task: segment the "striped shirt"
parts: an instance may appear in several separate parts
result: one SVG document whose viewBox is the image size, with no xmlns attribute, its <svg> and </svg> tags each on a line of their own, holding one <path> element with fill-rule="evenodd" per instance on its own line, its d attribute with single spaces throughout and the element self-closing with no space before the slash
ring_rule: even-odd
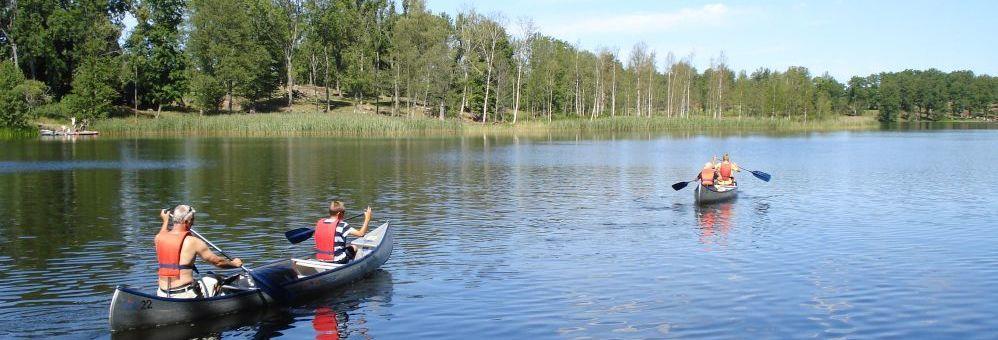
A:
<svg viewBox="0 0 998 340">
<path fill-rule="evenodd" d="M 346 245 L 345 236 L 351 234 L 356 234 L 356 230 L 353 228 L 348 228 L 349 224 L 341 221 L 335 228 L 334 241 L 333 261 L 337 262 L 345 259 L 346 253 L 345 249 Z M 327 219 L 323 221 L 329 224 L 335 222 L 335 219 Z"/>
</svg>

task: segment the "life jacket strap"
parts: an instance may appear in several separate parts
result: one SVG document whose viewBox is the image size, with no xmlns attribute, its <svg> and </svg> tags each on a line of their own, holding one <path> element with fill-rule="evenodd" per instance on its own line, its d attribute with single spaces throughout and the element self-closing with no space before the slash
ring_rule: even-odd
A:
<svg viewBox="0 0 998 340">
<path fill-rule="evenodd" d="M 181 265 L 169 263 L 159 263 L 157 268 L 166 269 L 190 270 L 194 270 L 196 269 L 194 265 Z"/>
</svg>

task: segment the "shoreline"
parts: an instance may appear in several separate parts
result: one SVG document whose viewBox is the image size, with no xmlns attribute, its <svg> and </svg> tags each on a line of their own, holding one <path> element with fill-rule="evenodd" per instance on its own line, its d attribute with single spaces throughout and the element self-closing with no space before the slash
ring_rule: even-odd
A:
<svg viewBox="0 0 998 340">
<path fill-rule="evenodd" d="M 95 122 L 89 129 L 99 131 L 102 136 L 330 136 L 375 137 L 489 135 L 522 135 L 581 132 L 592 133 L 666 132 L 788 132 L 817 132 L 867 130 L 879 128 L 882 124 L 870 116 L 843 116 L 805 122 L 780 118 L 728 117 L 720 120 L 706 117 L 677 118 L 620 116 L 591 119 L 570 117 L 550 121 L 538 119 L 522 121 L 515 124 L 504 122 L 483 124 L 451 118 L 444 120 L 426 117 L 387 116 L 368 112 L 354 112 L 346 107 L 327 113 L 298 111 L 270 113 L 198 115 L 164 111 L 160 118 L 132 117 L 112 118 Z"/>
</svg>

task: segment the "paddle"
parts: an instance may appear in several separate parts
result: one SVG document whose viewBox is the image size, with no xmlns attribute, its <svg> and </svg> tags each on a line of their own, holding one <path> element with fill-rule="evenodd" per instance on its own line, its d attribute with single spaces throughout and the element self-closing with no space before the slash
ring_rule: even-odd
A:
<svg viewBox="0 0 998 340">
<path fill-rule="evenodd" d="M 755 171 L 747 169 L 741 168 L 748 171 L 761 180 L 768 182 L 770 181 L 771 177 L 769 174 L 761 171 Z"/>
<path fill-rule="evenodd" d="M 694 179 L 694 180 L 682 182 L 679 182 L 672 185 L 672 188 L 677 191 L 682 189 L 686 187 L 690 183 L 698 181 L 700 179 Z"/>
<path fill-rule="evenodd" d="M 249 268 L 244 265 L 239 267 L 253 278 L 255 284 L 265 293 L 279 302 L 288 301 L 291 297 L 289 292 L 273 285 L 264 278 L 258 275 Z M 214 244 L 201 235 L 193 229 L 189 229 L 190 233 L 194 236 L 200 239 L 206 243 L 212 248 L 223 256 L 231 261 L 232 257 L 230 256 Z"/>
<path fill-rule="evenodd" d="M 306 240 L 310 238 L 314 235 L 315 230 L 312 228 L 305 227 L 292 230 L 285 232 L 285 235 L 288 241 L 293 244 L 297 244 Z M 364 215 L 364 212 L 350 217 L 343 220 L 345 221 L 353 219 Z"/>
</svg>

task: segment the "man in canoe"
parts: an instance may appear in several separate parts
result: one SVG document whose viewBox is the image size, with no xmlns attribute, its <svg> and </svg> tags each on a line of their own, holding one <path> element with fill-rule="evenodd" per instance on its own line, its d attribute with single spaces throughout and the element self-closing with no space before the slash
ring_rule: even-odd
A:
<svg viewBox="0 0 998 340">
<path fill-rule="evenodd" d="M 368 231 L 370 221 L 372 217 L 372 210 L 369 206 L 365 209 L 363 227 L 359 230 L 352 228 L 348 228 L 348 224 L 344 221 L 345 205 L 339 201 L 332 201 L 329 207 L 329 217 L 321 219 L 316 222 L 314 237 L 315 238 L 316 258 L 321 261 L 341 264 L 345 264 L 354 258 L 357 250 L 355 246 L 346 244 L 345 236 L 363 237 Z"/>
<path fill-rule="evenodd" d="M 740 172 L 740 168 L 734 163 L 730 161 L 729 155 L 726 152 L 723 156 L 721 164 L 720 162 L 716 167 L 717 171 L 717 177 L 716 185 L 721 186 L 729 186 L 735 183 L 733 175 L 733 172 Z"/>
<path fill-rule="evenodd" d="M 704 164 L 701 173 L 696 177 L 700 181 L 703 186 L 707 187 L 715 185 L 716 171 L 715 167 L 714 162 L 708 162 Z"/>
<path fill-rule="evenodd" d="M 194 263 L 196 256 L 218 268 L 237 268 L 243 265 L 241 259 L 235 258 L 230 261 L 213 253 L 204 241 L 191 235 L 189 231 L 193 224 L 195 209 L 187 205 L 178 205 L 170 211 L 161 210 L 160 215 L 163 223 L 159 232 L 155 238 L 155 242 L 158 264 L 158 296 L 176 298 L 196 298 L 209 296 L 215 289 L 217 282 L 215 278 L 205 277 L 200 280 L 195 280 L 193 275 L 196 270 Z"/>
</svg>

